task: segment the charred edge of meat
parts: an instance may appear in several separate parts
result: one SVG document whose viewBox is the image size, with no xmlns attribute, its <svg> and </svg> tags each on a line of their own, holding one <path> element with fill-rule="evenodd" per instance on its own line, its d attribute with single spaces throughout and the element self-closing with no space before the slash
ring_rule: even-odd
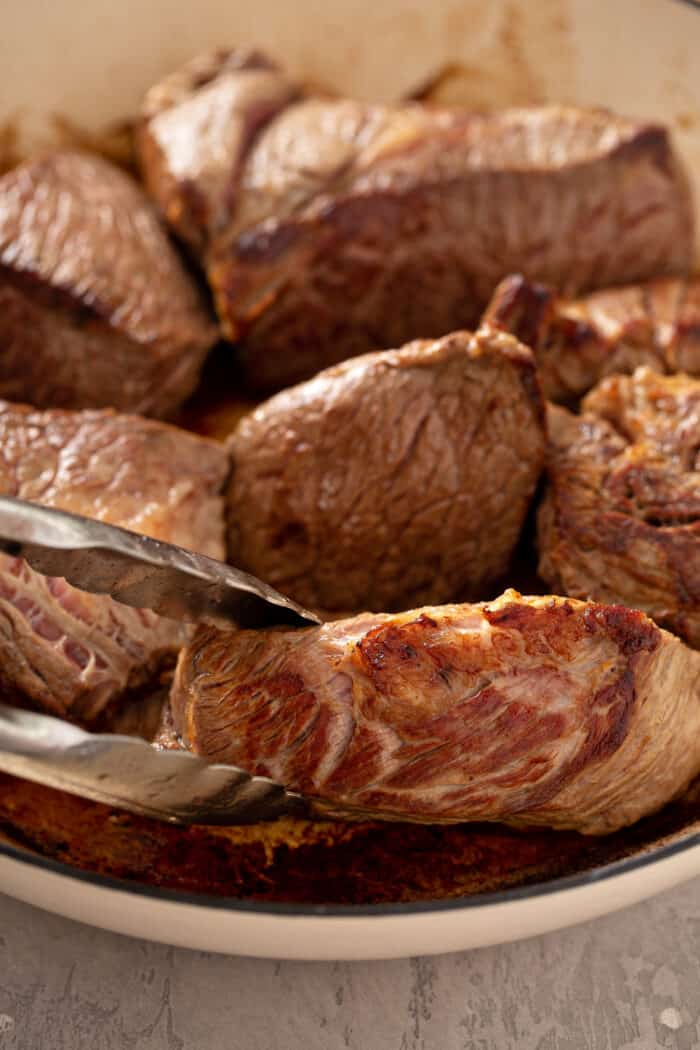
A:
<svg viewBox="0 0 700 1050">
<path fill-rule="evenodd" d="M 606 340 L 590 321 L 564 314 L 560 308 L 562 301 L 553 289 L 539 283 L 529 281 L 521 275 L 513 275 L 506 278 L 497 286 L 482 318 L 482 322 L 512 334 L 532 349 L 538 361 L 538 371 L 545 395 L 561 403 L 573 405 L 588 387 L 576 385 L 569 387 L 564 376 L 559 376 L 557 365 L 566 364 L 566 354 L 575 355 L 586 348 L 604 348 Z"/>
<path fill-rule="evenodd" d="M 512 334 L 527 346 L 536 349 L 545 341 L 549 326 L 553 320 L 553 307 L 555 296 L 551 289 L 541 284 L 529 281 L 523 275 L 517 274 L 507 277 L 498 285 L 483 316 L 482 321 Z"/>
</svg>

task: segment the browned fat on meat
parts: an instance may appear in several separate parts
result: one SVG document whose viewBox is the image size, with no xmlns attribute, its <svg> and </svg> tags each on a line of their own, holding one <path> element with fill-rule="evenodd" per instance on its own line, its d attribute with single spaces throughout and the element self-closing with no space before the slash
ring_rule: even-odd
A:
<svg viewBox="0 0 700 1050">
<path fill-rule="evenodd" d="M 607 833 L 652 812 L 682 791 L 700 769 L 700 657 L 636 610 L 554 597 L 524 598 L 511 590 L 489 604 L 429 607 L 393 616 L 368 614 L 302 631 L 226 632 L 201 626 L 190 646 L 181 653 L 172 694 L 174 729 L 186 747 L 213 761 L 230 762 L 338 807 L 357 807 L 397 819 L 442 822 L 482 820 L 573 829 L 587 833 Z"/>
<path fill-rule="evenodd" d="M 346 357 L 474 325 L 498 281 L 513 271 L 554 284 L 570 293 L 689 269 L 693 255 L 693 216 L 688 188 L 664 127 L 593 110 L 557 106 L 510 110 L 488 115 L 441 110 L 414 103 L 388 106 L 335 98 L 301 97 L 290 77 L 257 54 L 233 51 L 202 56 L 151 90 L 146 99 L 139 137 L 141 162 L 148 188 L 172 227 L 191 244 L 206 270 L 225 337 L 243 341 L 249 376 L 261 386 L 287 385 Z"/>
<path fill-rule="evenodd" d="M 45 407 L 77 408 L 110 406 L 154 416 L 168 416 L 194 390 L 206 354 L 217 335 L 194 283 L 184 269 L 141 188 L 123 172 L 99 157 L 63 150 L 27 162 L 0 178 L 0 396 Z"/>
<path fill-rule="evenodd" d="M 600 601 L 621 601 L 644 612 L 700 649 L 700 380 L 682 376 L 661 376 L 644 367 L 631 376 L 608 377 L 584 399 L 582 416 L 575 416 L 562 408 L 551 407 L 549 415 L 548 487 L 539 515 L 540 574 L 550 587 L 579 597 L 590 596 Z"/>
<path fill-rule="evenodd" d="M 700 278 L 656 278 L 641 284 L 610 288 L 576 299 L 558 296 L 552 288 L 528 281 L 519 274 L 503 280 L 496 289 L 483 318 L 484 322 L 509 332 L 531 347 L 536 357 L 544 393 L 551 400 L 564 402 L 576 400 L 607 375 L 632 372 L 639 366 L 647 365 L 658 372 L 700 374 Z"/>
<path fill-rule="evenodd" d="M 544 409 L 531 352 L 511 337 L 483 328 L 475 334 L 460 331 L 435 342 L 416 341 L 399 350 L 366 355 L 320 373 L 316 378 L 277 395 L 242 420 L 230 439 L 232 473 L 227 492 L 229 555 L 231 562 L 259 576 L 307 606 L 333 611 L 398 609 L 465 596 L 477 597 L 506 570 L 542 468 L 545 448 Z"/>
<path fill-rule="evenodd" d="M 228 468 L 225 454 L 221 446 L 163 424 L 107 411 L 41 411 L 0 401 L 0 493 L 103 520 L 216 557 L 223 555 L 223 508 L 220 494 Z M 53 713 L 89 721 L 127 689 L 144 684 L 175 654 L 189 635 L 185 626 L 120 604 L 107 597 L 85 594 L 60 579 L 47 578 L 31 570 L 23 560 L 0 555 L 0 693 L 12 703 L 20 699 Z"/>
</svg>

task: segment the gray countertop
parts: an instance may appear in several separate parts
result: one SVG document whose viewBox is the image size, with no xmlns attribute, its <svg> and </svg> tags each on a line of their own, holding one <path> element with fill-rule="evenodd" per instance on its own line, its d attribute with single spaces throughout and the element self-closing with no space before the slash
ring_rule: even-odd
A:
<svg viewBox="0 0 700 1050">
<path fill-rule="evenodd" d="M 439 957 L 371 963 L 282 963 L 226 957 L 171 948 L 106 933 L 51 915 L 0 896 L 0 1050 L 317 1050 L 491 1050 L 577 1050 L 581 1048 L 632 1050 L 671 1047 L 686 1050 L 700 1046 L 700 879 L 655 899 L 587 925 L 511 945 Z"/>
</svg>

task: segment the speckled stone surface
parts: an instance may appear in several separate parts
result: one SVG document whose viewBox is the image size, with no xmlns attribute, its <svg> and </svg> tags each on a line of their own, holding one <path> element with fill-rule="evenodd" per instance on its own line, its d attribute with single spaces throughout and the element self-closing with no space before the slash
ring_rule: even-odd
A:
<svg viewBox="0 0 700 1050">
<path fill-rule="evenodd" d="M 700 1046 L 700 879 L 650 901 L 586 925 L 513 945 L 439 957 L 374 963 L 281 963 L 225 957 L 164 947 L 98 931 L 42 912 L 0 896 L 0 1050 L 320 1050 L 579 1050 L 649 1050 L 661 1046 L 687 1050 Z"/>
</svg>

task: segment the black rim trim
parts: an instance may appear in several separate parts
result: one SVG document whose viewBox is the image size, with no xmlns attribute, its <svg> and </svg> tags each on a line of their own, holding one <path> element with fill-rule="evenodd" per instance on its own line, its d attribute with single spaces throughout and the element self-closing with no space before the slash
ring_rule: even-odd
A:
<svg viewBox="0 0 700 1050">
<path fill-rule="evenodd" d="M 700 845 L 700 832 L 695 832 L 686 839 L 661 846 L 649 851 L 576 874 L 507 890 L 489 892 L 469 897 L 369 905 L 310 905 L 234 898 L 174 890 L 85 871 L 4 843 L 0 843 L 0 856 L 68 878 L 88 883 L 101 888 L 183 905 L 227 911 L 301 918 L 335 917 L 342 918 L 377 916 L 386 917 L 483 907 L 490 905 L 525 900 L 590 885 L 652 865 Z"/>
</svg>

